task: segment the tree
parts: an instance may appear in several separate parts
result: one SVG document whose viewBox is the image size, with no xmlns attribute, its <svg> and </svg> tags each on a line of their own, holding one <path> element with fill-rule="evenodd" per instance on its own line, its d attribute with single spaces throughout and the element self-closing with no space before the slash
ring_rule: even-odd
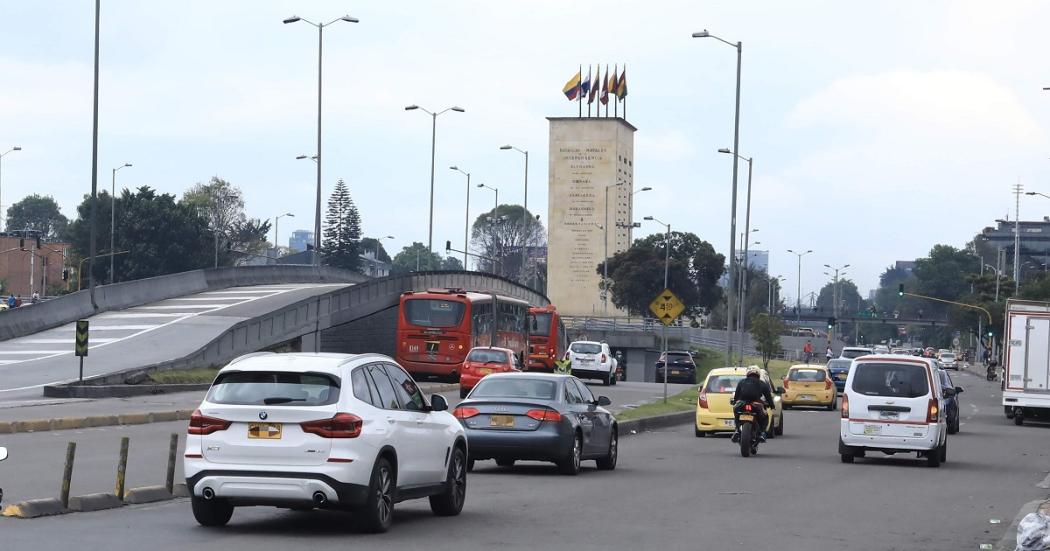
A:
<svg viewBox="0 0 1050 551">
<path fill-rule="evenodd" d="M 361 263 L 361 220 L 357 209 L 350 196 L 348 188 L 341 178 L 337 183 L 329 201 L 327 214 L 325 219 L 324 238 L 322 245 L 322 264 L 355 271 L 359 271 Z"/>
<path fill-rule="evenodd" d="M 451 256 L 446 256 L 446 258 L 441 261 L 440 269 L 450 271 L 461 271 L 465 269 L 462 263 L 458 258 Z"/>
<path fill-rule="evenodd" d="M 208 229 L 212 235 L 213 263 L 220 265 L 231 265 L 234 256 L 231 252 L 231 236 L 235 224 L 245 221 L 244 204 L 241 189 L 214 175 L 206 184 L 199 182 L 183 194 L 182 203 L 196 210 L 208 222 Z"/>
<path fill-rule="evenodd" d="M 393 258 L 391 270 L 391 275 L 401 275 L 417 271 L 426 271 L 428 266 L 433 266 L 437 269 L 441 264 L 441 260 L 439 256 L 428 251 L 427 246 L 420 242 L 413 242 L 410 246 L 406 246 Z"/>
<path fill-rule="evenodd" d="M 786 332 L 787 328 L 778 317 L 763 313 L 754 316 L 750 326 L 750 331 L 757 350 L 762 358 L 764 368 L 768 369 L 769 361 L 781 352 L 780 335 Z"/>
<path fill-rule="evenodd" d="M 8 208 L 7 213 L 6 231 L 33 230 L 41 232 L 43 238 L 54 239 L 63 237 L 68 221 L 66 217 L 61 213 L 58 205 L 51 196 L 42 196 L 38 194 L 32 194 L 13 204 Z"/>
<path fill-rule="evenodd" d="M 531 275 L 533 265 L 526 261 L 530 251 L 546 245 L 546 232 L 542 224 L 529 212 L 519 205 L 500 205 L 494 209 L 479 215 L 472 226 L 471 235 L 471 253 L 476 254 L 478 270 L 490 272 L 524 282 L 526 275 Z"/>
<path fill-rule="evenodd" d="M 384 262 L 391 262 L 391 258 L 385 248 L 376 238 L 368 237 L 362 237 L 360 243 L 361 250 L 362 254 L 375 254 L 378 245 L 378 260 Z"/>
<path fill-rule="evenodd" d="M 269 220 L 262 220 L 253 218 L 235 221 L 227 232 L 228 252 L 231 256 L 239 256 L 247 259 L 265 257 L 271 248 L 266 239 L 271 227 Z"/>
</svg>

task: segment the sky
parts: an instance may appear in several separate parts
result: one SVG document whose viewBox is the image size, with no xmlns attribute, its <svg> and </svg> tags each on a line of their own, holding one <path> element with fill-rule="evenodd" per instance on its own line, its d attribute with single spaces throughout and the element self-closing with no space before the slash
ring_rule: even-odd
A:
<svg viewBox="0 0 1050 551">
<path fill-rule="evenodd" d="M 754 158 L 751 222 L 757 249 L 771 250 L 771 273 L 785 276 L 786 297 L 796 296 L 798 260 L 786 250 L 814 250 L 801 262 L 803 296 L 827 283 L 824 265 L 843 266 L 863 292 L 878 285 L 878 275 L 895 261 L 924 256 L 937 242 L 961 247 L 984 227 L 1014 211 L 1013 184 L 1050 194 L 1050 91 L 1050 35 L 1045 32 L 1050 3 L 1035 1 L 986 2 L 965 0 L 857 2 L 794 0 L 556 2 L 552 0 L 344 1 L 191 0 L 169 1 L 102 0 L 98 186 L 109 188 L 112 167 L 133 163 L 117 174 L 117 188 L 144 186 L 175 194 L 217 175 L 242 188 L 249 216 L 268 219 L 282 213 L 280 242 L 286 243 L 292 229 L 313 229 L 315 171 L 312 162 L 294 158 L 316 150 L 317 30 L 304 23 L 281 24 L 290 15 L 325 22 L 349 13 L 361 23 L 336 23 L 324 31 L 323 180 L 325 200 L 338 179 L 346 180 L 368 236 L 396 236 L 383 244 L 392 254 L 414 241 L 427 242 L 431 117 L 403 108 L 414 103 L 434 111 L 461 105 L 465 113 L 447 112 L 437 119 L 434 245 L 462 240 L 465 176 L 447 169 L 452 164 L 472 173 L 472 182 L 500 188 L 500 202 L 521 203 L 523 156 L 498 148 L 507 143 L 530 152 L 529 207 L 546 221 L 548 116 L 575 116 L 576 108 L 560 91 L 581 64 L 627 64 L 629 121 L 636 126 L 634 186 L 654 188 L 635 197 L 635 218 L 652 215 L 711 242 L 721 253 L 728 253 L 732 161 L 717 149 L 732 146 L 735 49 L 716 40 L 690 38 L 699 29 L 743 45 L 740 153 Z M 0 152 L 22 146 L 2 159 L 3 208 L 31 192 L 52 195 L 70 218 L 91 184 L 93 3 L 88 0 L 0 1 Z M 1050 202 L 1038 196 L 1021 198 L 1021 219 L 1038 219 L 1050 212 Z M 471 220 L 489 207 L 492 191 L 474 188 Z M 746 165 L 741 165 L 739 222 L 744 220 Z M 635 237 L 661 229 L 645 222 Z"/>
</svg>

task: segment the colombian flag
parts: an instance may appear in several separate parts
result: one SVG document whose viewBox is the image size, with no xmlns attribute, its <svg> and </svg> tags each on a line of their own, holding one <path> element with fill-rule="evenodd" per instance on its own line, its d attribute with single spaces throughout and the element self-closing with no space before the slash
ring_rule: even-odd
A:
<svg viewBox="0 0 1050 551">
<path fill-rule="evenodd" d="M 617 87 L 616 94 L 622 101 L 627 95 L 626 68 L 625 67 L 619 77 Z"/>
<path fill-rule="evenodd" d="M 575 100 L 580 91 L 581 83 L 581 73 L 579 70 L 566 84 L 563 89 L 563 92 L 569 100 Z"/>
</svg>

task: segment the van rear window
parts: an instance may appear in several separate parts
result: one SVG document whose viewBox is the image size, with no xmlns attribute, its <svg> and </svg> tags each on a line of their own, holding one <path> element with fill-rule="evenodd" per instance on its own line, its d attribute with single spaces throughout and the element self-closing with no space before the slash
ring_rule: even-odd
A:
<svg viewBox="0 0 1050 551">
<path fill-rule="evenodd" d="M 929 393 L 929 384 L 926 367 L 920 365 L 877 363 L 865 363 L 857 364 L 854 368 L 852 387 L 853 391 L 864 395 L 906 398 L 915 398 L 924 396 Z"/>
</svg>

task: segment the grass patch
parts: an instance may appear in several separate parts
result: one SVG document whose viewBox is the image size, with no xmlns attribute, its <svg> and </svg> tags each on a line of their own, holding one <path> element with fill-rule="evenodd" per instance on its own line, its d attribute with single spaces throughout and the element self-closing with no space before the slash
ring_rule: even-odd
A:
<svg viewBox="0 0 1050 551">
<path fill-rule="evenodd" d="M 218 369 L 212 368 L 194 368 L 196 369 L 176 370 L 166 370 L 154 372 L 149 375 L 149 379 L 152 383 L 163 384 L 208 384 L 212 383 L 218 373 Z"/>
<path fill-rule="evenodd" d="M 615 415 L 617 420 L 622 421 L 684 411 L 689 411 L 695 409 L 698 396 L 698 386 L 694 386 L 677 394 L 669 395 L 667 403 L 663 402 L 662 398 L 650 403 L 634 408 L 627 409 L 620 412 Z"/>
</svg>

